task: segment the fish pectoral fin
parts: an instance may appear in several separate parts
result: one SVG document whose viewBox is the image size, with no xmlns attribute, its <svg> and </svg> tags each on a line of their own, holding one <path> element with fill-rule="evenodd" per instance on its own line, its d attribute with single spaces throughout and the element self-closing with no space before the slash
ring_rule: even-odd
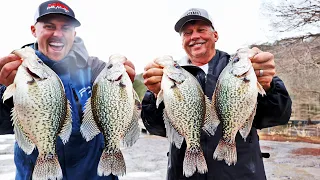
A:
<svg viewBox="0 0 320 180">
<path fill-rule="evenodd" d="M 61 130 L 60 131 L 59 135 L 61 139 L 64 144 L 69 140 L 72 130 L 72 113 L 71 106 L 69 100 L 67 100 L 67 104 L 66 113 L 65 119 L 63 121 L 63 125 Z"/>
<path fill-rule="evenodd" d="M 265 90 L 263 88 L 259 82 L 257 82 L 258 92 L 263 96 L 267 95 L 266 94 Z"/>
<path fill-rule="evenodd" d="M 209 135 L 215 136 L 214 135 L 219 124 L 220 124 L 220 120 L 219 119 L 216 111 L 215 108 L 211 108 L 211 104 L 209 98 L 205 95 L 204 94 L 206 108 L 205 111 L 205 116 L 204 123 L 202 129 Z"/>
<path fill-rule="evenodd" d="M 17 119 L 14 119 L 14 130 L 15 138 L 19 147 L 28 155 L 32 153 L 35 147 L 35 146 L 26 134 L 27 133 L 23 132 L 21 125 Z M 15 113 L 16 113 L 14 109 L 13 112 L 13 117 L 17 116 L 16 115 Z"/>
<path fill-rule="evenodd" d="M 16 88 L 16 84 L 14 83 L 10 84 L 12 85 L 7 86 L 5 91 L 4 91 L 2 99 L 3 99 L 3 103 L 8 99 L 12 97 L 15 92 Z"/>
<path fill-rule="evenodd" d="M 243 125 L 243 126 L 240 130 L 239 128 L 239 133 L 240 133 L 244 140 L 245 142 L 246 140 L 246 139 L 250 132 L 252 125 L 254 117 L 256 113 L 256 111 L 257 105 L 256 105 L 251 114 L 244 124 Z"/>
<path fill-rule="evenodd" d="M 172 143 L 179 149 L 180 149 L 184 139 L 184 137 L 179 134 L 174 128 L 171 124 L 169 120 L 169 116 L 168 118 L 166 111 L 164 109 L 163 114 L 164 122 L 166 130 L 167 137 L 170 143 Z"/>
<path fill-rule="evenodd" d="M 163 100 L 163 90 L 161 89 L 158 94 L 157 97 L 156 103 L 156 107 L 158 108 L 160 104 Z"/>
<path fill-rule="evenodd" d="M 85 107 L 82 124 L 81 123 L 80 130 L 80 131 L 83 137 L 88 141 L 92 140 L 94 137 L 100 133 L 100 131 L 94 119 L 92 111 L 91 102 L 91 96 L 87 101 L 85 105 Z"/>
</svg>

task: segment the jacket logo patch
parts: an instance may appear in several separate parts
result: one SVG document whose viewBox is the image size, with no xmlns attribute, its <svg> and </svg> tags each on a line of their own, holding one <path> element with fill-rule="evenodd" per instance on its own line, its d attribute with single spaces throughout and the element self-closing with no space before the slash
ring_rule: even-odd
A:
<svg viewBox="0 0 320 180">
<path fill-rule="evenodd" d="M 79 90 L 79 93 L 82 98 L 83 94 L 84 93 L 87 91 L 88 91 L 87 94 L 90 95 L 91 93 L 91 86 L 86 86 L 88 87 L 85 87 Z"/>
</svg>

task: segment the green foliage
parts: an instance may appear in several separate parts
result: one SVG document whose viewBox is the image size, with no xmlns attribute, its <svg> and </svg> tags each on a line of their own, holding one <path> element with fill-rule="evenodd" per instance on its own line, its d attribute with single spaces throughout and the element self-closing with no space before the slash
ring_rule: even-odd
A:
<svg viewBox="0 0 320 180">
<path fill-rule="evenodd" d="M 133 87 L 137 93 L 140 99 L 141 100 L 142 100 L 147 89 L 143 82 L 142 74 L 138 74 L 138 76 L 137 74 L 133 83 Z"/>
</svg>

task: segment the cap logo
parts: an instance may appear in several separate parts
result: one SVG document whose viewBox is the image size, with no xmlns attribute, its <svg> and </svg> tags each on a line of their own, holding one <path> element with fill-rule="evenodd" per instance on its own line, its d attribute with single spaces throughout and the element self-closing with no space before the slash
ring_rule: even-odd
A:
<svg viewBox="0 0 320 180">
<path fill-rule="evenodd" d="M 191 15 L 197 15 L 201 16 L 201 12 L 200 11 L 195 9 L 193 9 L 189 10 L 186 14 L 186 16 Z"/>
<path fill-rule="evenodd" d="M 69 8 L 63 4 L 61 3 L 50 3 L 49 5 L 48 3 L 47 10 L 52 9 L 63 9 L 66 13 L 69 12 Z"/>
</svg>

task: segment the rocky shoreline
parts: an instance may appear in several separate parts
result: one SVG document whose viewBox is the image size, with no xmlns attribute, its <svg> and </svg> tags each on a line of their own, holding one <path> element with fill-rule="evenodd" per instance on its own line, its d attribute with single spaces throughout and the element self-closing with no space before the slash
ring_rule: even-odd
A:
<svg viewBox="0 0 320 180">
<path fill-rule="evenodd" d="M 270 154 L 270 158 L 265 158 L 264 161 L 266 172 L 267 180 L 281 180 L 285 179 L 298 180 L 315 180 L 320 179 L 320 144 L 301 142 L 286 142 L 262 140 L 260 142 L 262 152 Z M 140 138 L 133 147 L 124 149 L 123 152 L 127 168 L 127 173 L 125 176 L 118 178 L 121 180 L 165 180 L 166 175 L 167 155 L 169 144 L 166 138 L 144 134 L 142 134 Z M 13 153 L 14 135 L 0 135 L 0 179 L 7 180 L 14 180 L 15 168 L 13 160 Z M 314 153 L 309 153 L 306 151 L 311 151 Z"/>
</svg>

